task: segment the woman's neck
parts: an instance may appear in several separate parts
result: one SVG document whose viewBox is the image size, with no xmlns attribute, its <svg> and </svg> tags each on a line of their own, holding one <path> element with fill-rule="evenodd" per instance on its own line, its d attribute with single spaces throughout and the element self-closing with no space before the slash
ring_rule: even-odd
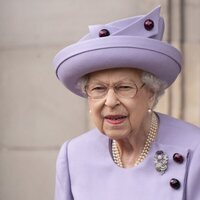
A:
<svg viewBox="0 0 200 200">
<path fill-rule="evenodd" d="M 147 140 L 147 139 L 151 125 L 152 117 L 150 114 L 144 121 L 144 123 L 133 132 L 129 135 L 129 137 L 117 140 L 116 139 L 116 144 L 119 150 L 120 157 L 123 164 L 123 167 L 130 167 L 134 166 L 140 156 L 141 153 L 144 147 Z"/>
</svg>

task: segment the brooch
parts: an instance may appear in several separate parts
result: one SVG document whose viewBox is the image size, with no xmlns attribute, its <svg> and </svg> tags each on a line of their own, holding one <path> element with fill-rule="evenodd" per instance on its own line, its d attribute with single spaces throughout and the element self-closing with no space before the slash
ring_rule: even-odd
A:
<svg viewBox="0 0 200 200">
<path fill-rule="evenodd" d="M 160 151 L 157 151 L 154 157 L 154 162 L 156 171 L 157 171 L 162 175 L 164 174 L 168 167 L 168 157 L 162 150 L 158 150 Z"/>
</svg>

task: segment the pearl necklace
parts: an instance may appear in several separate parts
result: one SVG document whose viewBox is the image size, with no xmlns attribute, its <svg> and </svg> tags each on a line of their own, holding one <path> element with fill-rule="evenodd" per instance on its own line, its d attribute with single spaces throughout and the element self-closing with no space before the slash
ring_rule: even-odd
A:
<svg viewBox="0 0 200 200">
<path fill-rule="evenodd" d="M 157 133 L 158 125 L 158 119 L 155 113 L 152 113 L 152 119 L 150 129 L 143 149 L 135 163 L 134 166 L 136 166 L 144 160 L 149 152 L 152 144 L 155 139 Z M 112 153 L 114 162 L 120 167 L 124 168 L 121 158 L 121 153 L 116 141 L 114 139 L 112 142 Z"/>
</svg>

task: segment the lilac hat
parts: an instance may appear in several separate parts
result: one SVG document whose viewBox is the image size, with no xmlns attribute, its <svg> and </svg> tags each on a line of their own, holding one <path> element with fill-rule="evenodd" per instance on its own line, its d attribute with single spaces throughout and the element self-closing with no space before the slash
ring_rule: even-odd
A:
<svg viewBox="0 0 200 200">
<path fill-rule="evenodd" d="M 164 29 L 164 21 L 162 17 L 160 17 L 160 6 L 146 15 L 142 16 L 137 16 L 120 20 L 104 25 L 97 25 L 89 26 L 89 33 L 78 42 L 63 49 L 55 56 L 54 61 L 57 77 L 70 91 L 80 96 L 84 96 L 81 91 L 77 86 L 79 79 L 83 76 L 89 73 L 105 69 L 116 68 L 137 68 L 151 73 L 160 79 L 166 82 L 168 88 L 173 83 L 181 70 L 181 61 L 182 59 L 181 54 L 177 49 L 166 43 L 161 41 Z"/>
</svg>

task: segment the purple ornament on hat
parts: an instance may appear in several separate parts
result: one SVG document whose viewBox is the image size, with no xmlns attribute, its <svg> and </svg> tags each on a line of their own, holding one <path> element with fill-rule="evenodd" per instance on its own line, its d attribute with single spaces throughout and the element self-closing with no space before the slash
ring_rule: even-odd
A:
<svg viewBox="0 0 200 200">
<path fill-rule="evenodd" d="M 147 19 L 144 23 L 144 26 L 146 30 L 151 31 L 154 27 L 154 23 L 151 19 Z"/>
<path fill-rule="evenodd" d="M 103 29 L 99 31 L 99 37 L 105 37 L 110 35 L 110 33 L 107 29 Z"/>
<path fill-rule="evenodd" d="M 69 46 L 60 51 L 54 58 L 54 63 L 58 79 L 72 92 L 80 96 L 84 96 L 77 86 L 77 84 L 81 77 L 89 73 L 105 69 L 116 68 L 137 68 L 151 73 L 160 79 L 166 82 L 168 88 L 175 80 L 181 70 L 182 58 L 181 53 L 171 45 L 161 41 L 162 39 L 164 28 L 164 21 L 162 17 L 160 17 L 160 6 L 146 15 L 127 18 L 116 21 L 103 25 L 97 25 L 89 26 L 89 33 L 76 43 Z"/>
</svg>

